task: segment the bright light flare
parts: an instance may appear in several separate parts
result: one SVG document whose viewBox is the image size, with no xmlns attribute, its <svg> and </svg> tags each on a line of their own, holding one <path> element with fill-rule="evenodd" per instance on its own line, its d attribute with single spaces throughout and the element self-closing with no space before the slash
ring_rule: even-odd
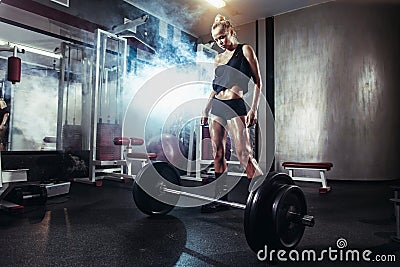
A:
<svg viewBox="0 0 400 267">
<path fill-rule="evenodd" d="M 211 4 L 217 8 L 221 8 L 225 6 L 227 4 L 222 0 L 206 0 L 207 2 Z"/>
</svg>

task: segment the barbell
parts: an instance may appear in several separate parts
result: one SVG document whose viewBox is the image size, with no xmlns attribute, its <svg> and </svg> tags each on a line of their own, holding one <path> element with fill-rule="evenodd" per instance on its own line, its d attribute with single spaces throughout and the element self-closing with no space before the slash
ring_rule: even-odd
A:
<svg viewBox="0 0 400 267">
<path fill-rule="evenodd" d="M 191 198 L 207 201 L 213 201 L 228 206 L 245 210 L 244 215 L 244 230 L 247 242 L 250 248 L 256 253 L 267 246 L 270 249 L 283 249 L 288 250 L 292 249 L 300 242 L 305 230 L 305 226 L 314 227 L 314 217 L 307 214 L 307 206 L 305 196 L 301 189 L 295 185 L 291 177 L 283 173 L 272 172 L 268 173 L 263 182 L 256 190 L 250 192 L 247 199 L 246 204 L 225 201 L 214 198 L 180 190 L 180 176 L 177 170 L 169 162 L 153 162 L 144 166 L 138 173 L 134 181 L 133 190 L 133 198 L 139 210 L 150 216 L 159 216 L 164 215 L 173 209 L 181 196 Z M 171 201 L 166 202 L 162 201 L 164 195 L 169 195 Z"/>
</svg>

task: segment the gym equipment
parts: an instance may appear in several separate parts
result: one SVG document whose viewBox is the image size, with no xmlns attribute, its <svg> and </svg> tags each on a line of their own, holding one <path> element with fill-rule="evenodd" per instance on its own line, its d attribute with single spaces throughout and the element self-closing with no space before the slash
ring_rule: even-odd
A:
<svg viewBox="0 0 400 267">
<path fill-rule="evenodd" d="M 159 184 L 154 187 L 154 191 L 150 192 L 143 190 L 139 184 L 140 179 L 154 179 L 155 175 L 160 175 L 166 179 L 166 181 L 171 183 L 175 185 L 180 185 L 180 178 L 179 174 L 176 169 L 169 164 L 170 163 L 159 161 L 161 162 L 155 162 L 152 164 L 148 164 L 143 167 L 136 176 L 135 181 L 133 187 L 133 197 L 136 204 L 139 210 L 146 214 L 151 216 L 158 215 L 164 215 L 173 209 L 174 206 L 164 203 L 153 197 L 152 198 L 153 194 L 163 194 L 162 188 L 165 186 L 165 182 L 161 180 Z M 178 195 L 176 198 L 176 204 L 179 198 Z"/>
<path fill-rule="evenodd" d="M 7 79 L 14 84 L 17 82 L 20 82 L 21 74 L 21 59 L 15 56 L 12 56 L 8 58 L 8 74 Z"/>
<path fill-rule="evenodd" d="M 314 182 L 318 182 L 322 183 L 322 185 L 319 189 L 319 193 L 326 193 L 330 191 L 331 191 L 331 187 L 327 185 L 327 181 L 326 179 L 325 172 L 330 170 L 333 166 L 334 165 L 330 162 L 306 162 L 308 163 L 300 162 L 284 162 L 283 161 L 282 166 L 289 171 L 289 175 L 293 180 L 300 181 Z M 319 171 L 320 177 L 321 178 L 316 178 L 304 177 L 294 176 L 294 170 L 300 170 Z"/>
<path fill-rule="evenodd" d="M 4 170 L 2 162 L 2 156 L 0 152 L 0 210 L 4 209 L 10 211 L 15 211 L 23 209 L 23 206 L 18 204 L 7 201 L 4 199 L 7 195 L 13 188 L 15 183 L 22 182 L 27 182 L 27 169 L 8 170 Z"/>
<path fill-rule="evenodd" d="M 58 101 L 57 127 L 56 148 L 58 150 L 73 151 L 78 151 L 82 150 L 83 140 L 83 136 L 82 117 L 86 115 L 81 112 L 82 107 L 80 104 L 81 100 L 83 77 L 81 77 L 81 66 L 83 59 L 83 48 L 77 45 L 62 43 L 61 48 L 61 53 L 62 55 L 60 68 L 61 68 L 59 84 Z"/>
<path fill-rule="evenodd" d="M 121 160 L 121 148 L 115 145 L 113 141 L 115 136 L 121 136 L 121 128 L 119 124 L 109 123 L 97 123 L 97 131 L 96 154 L 96 160 L 104 161 Z"/>
<path fill-rule="evenodd" d="M 81 150 L 82 144 L 82 129 L 81 125 L 78 125 L 66 124 L 64 125 L 63 126 L 62 131 L 63 149 L 66 151 L 76 151 Z"/>
<path fill-rule="evenodd" d="M 139 146 L 144 144 L 144 140 L 140 138 L 133 138 L 119 137 L 115 137 L 113 140 L 114 145 L 124 145 L 128 146 L 130 145 L 135 146 Z"/>
<path fill-rule="evenodd" d="M 159 216 L 164 215 L 171 211 L 181 196 L 208 201 L 213 201 L 228 206 L 245 210 L 244 219 L 244 226 L 246 239 L 251 249 L 256 253 L 266 245 L 271 249 L 292 249 L 299 243 L 302 237 L 306 226 L 312 227 L 314 224 L 314 220 L 313 216 L 307 215 L 307 207 L 305 197 L 302 191 L 287 174 L 271 172 L 265 178 L 262 184 L 256 189 L 249 194 L 246 204 L 220 200 L 213 198 L 182 191 L 180 189 L 180 177 L 178 171 L 170 164 L 166 162 L 154 162 L 143 167 L 137 175 L 133 187 L 133 198 L 139 210 L 148 215 L 153 216 Z M 161 201 L 166 193 L 174 197 L 168 204 Z M 141 185 L 141 181 L 148 183 L 151 182 L 154 187 L 144 189 Z M 263 177 L 253 178 L 256 179 L 263 179 Z"/>
<path fill-rule="evenodd" d="M 394 212 L 396 220 L 396 235 L 392 236 L 392 240 L 398 243 L 400 243 L 400 199 L 399 194 L 400 190 L 400 186 L 392 186 L 392 188 L 394 191 L 394 198 L 391 198 L 390 201 L 394 203 Z"/>
<path fill-rule="evenodd" d="M 19 50 L 17 46 L 12 47 L 14 48 L 4 49 L 0 49 L 0 51 L 8 51 L 13 52 L 13 56 L 9 57 L 8 58 L 8 63 L 7 80 L 11 82 L 14 84 L 18 82 L 20 82 L 21 74 L 21 59 L 17 57 L 17 53 L 25 53 L 25 49 L 20 49 Z"/>
<path fill-rule="evenodd" d="M 179 172 L 183 173 L 186 168 L 187 164 L 187 154 L 185 154 L 185 150 L 181 141 L 175 136 L 171 134 L 160 134 L 162 135 L 151 138 L 148 142 L 146 146 L 146 150 L 150 153 L 155 153 L 157 156 L 157 160 L 167 162 L 172 164 Z"/>
<path fill-rule="evenodd" d="M 115 146 L 113 142 L 114 138 L 122 134 L 123 102 L 123 79 L 126 73 L 127 40 L 123 38 L 102 30 L 97 29 L 95 33 L 96 37 L 95 44 L 95 66 L 94 71 L 95 81 L 93 85 L 91 104 L 90 119 L 91 126 L 89 136 L 90 142 L 89 146 L 90 156 L 90 170 L 89 181 L 93 183 L 104 178 L 123 180 L 128 179 L 124 177 L 123 173 L 126 163 L 122 155 L 121 146 Z M 114 173 L 122 174 L 118 177 L 113 177 Z"/>
<path fill-rule="evenodd" d="M 20 185 L 16 186 L 6 195 L 4 199 L 11 202 L 16 204 L 25 206 L 30 204 L 31 205 L 43 205 L 46 203 L 47 199 L 47 190 L 45 186 L 34 184 L 23 184 L 25 185 Z"/>
</svg>

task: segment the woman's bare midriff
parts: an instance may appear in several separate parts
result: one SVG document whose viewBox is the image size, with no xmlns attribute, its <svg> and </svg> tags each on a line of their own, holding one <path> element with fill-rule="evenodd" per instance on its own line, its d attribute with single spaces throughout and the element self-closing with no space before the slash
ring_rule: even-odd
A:
<svg viewBox="0 0 400 267">
<path fill-rule="evenodd" d="M 216 98 L 220 100 L 227 100 L 234 99 L 243 98 L 243 91 L 240 87 L 235 85 L 231 88 L 226 89 L 218 93 L 215 97 Z"/>
</svg>

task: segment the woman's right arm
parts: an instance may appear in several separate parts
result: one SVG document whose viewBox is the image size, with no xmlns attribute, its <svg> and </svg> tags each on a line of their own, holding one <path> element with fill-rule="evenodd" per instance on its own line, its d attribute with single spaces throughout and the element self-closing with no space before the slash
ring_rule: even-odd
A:
<svg viewBox="0 0 400 267">
<path fill-rule="evenodd" d="M 216 91 L 212 90 L 211 91 L 211 92 L 201 118 L 201 125 L 207 125 L 208 123 L 208 119 L 209 113 L 211 109 L 212 103 L 212 101 L 216 94 Z M 214 59 L 214 68 L 216 68 L 218 66 L 220 58 L 220 54 L 217 54 Z"/>
<path fill-rule="evenodd" d="M 216 94 L 217 93 L 213 90 L 212 90 L 209 97 L 205 108 L 202 115 L 201 120 L 201 125 L 207 125 L 208 123 L 208 118 L 210 110 L 211 110 L 212 102 L 213 99 Z"/>
</svg>

